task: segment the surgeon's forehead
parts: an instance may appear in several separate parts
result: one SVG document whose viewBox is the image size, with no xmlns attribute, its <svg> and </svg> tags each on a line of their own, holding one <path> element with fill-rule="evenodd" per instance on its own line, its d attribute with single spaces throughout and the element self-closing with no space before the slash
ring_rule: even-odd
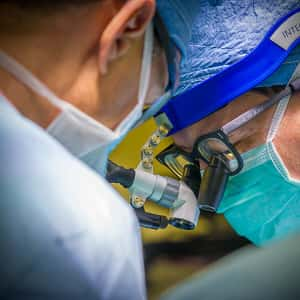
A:
<svg viewBox="0 0 300 300">
<path fill-rule="evenodd" d="M 187 151 L 191 151 L 193 147 L 194 143 L 199 136 L 212 132 L 220 128 L 237 117 L 244 112 L 250 109 L 266 100 L 279 90 L 285 88 L 281 86 L 275 86 L 271 88 L 256 88 L 249 91 L 238 97 L 233 101 L 227 105 L 216 111 L 205 118 L 182 130 L 174 134 L 173 137 L 176 145 L 183 149 Z"/>
</svg>

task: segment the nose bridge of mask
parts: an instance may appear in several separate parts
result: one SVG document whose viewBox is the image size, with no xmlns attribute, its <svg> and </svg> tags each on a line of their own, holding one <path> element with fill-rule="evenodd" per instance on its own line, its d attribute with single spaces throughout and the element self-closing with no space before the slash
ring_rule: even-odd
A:
<svg viewBox="0 0 300 300">
<path fill-rule="evenodd" d="M 279 129 L 280 125 L 288 106 L 289 101 L 292 96 L 291 94 L 283 99 L 279 102 L 276 109 L 271 122 L 271 125 L 268 132 L 267 139 L 266 148 L 268 155 L 272 162 L 274 166 L 281 175 L 284 178 L 295 183 L 295 184 L 299 184 L 299 180 L 294 180 L 290 175 L 288 170 L 285 165 L 273 142 L 274 139 Z M 292 81 L 300 77 L 300 63 L 299 63 L 289 81 L 288 84 Z"/>
<path fill-rule="evenodd" d="M 290 99 L 292 95 L 289 95 L 280 101 L 277 105 L 277 107 L 273 116 L 269 130 L 267 136 L 267 143 L 272 142 L 275 137 L 285 113 Z M 294 80 L 300 77 L 300 63 L 299 63 L 296 68 L 287 85 L 291 83 Z"/>
<path fill-rule="evenodd" d="M 242 173 L 259 165 L 260 165 L 270 159 L 281 174 L 286 178 L 288 178 L 288 173 L 281 158 L 276 149 L 273 143 L 273 139 L 274 139 L 276 135 L 288 105 L 291 94 L 279 100 L 276 109 L 272 118 L 270 126 L 267 134 L 266 143 L 262 145 L 248 151 L 242 154 L 242 156 L 244 163 L 244 167 L 241 172 Z M 296 79 L 300 77 L 300 63 L 299 63 L 289 81 L 287 85 Z M 230 163 L 231 167 L 235 167 L 237 161 L 233 160 Z M 226 124 L 230 126 L 230 123 Z"/>
</svg>

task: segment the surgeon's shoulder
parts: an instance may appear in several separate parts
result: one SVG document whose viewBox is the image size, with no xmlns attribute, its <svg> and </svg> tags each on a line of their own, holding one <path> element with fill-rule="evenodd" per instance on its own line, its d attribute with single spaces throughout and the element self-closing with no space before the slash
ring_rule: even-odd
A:
<svg viewBox="0 0 300 300">
<path fill-rule="evenodd" d="M 136 226 L 136 218 L 132 210 L 105 180 L 73 156 L 41 128 L 11 109 L 4 109 L 0 104 L 0 178 L 2 189 L 1 197 L 5 198 L 5 193 L 32 204 L 36 201 L 40 202 L 56 211 L 68 211 L 68 215 L 73 215 L 74 222 L 78 224 L 92 223 L 87 221 L 93 219 L 94 223 L 101 224 L 101 229 L 110 228 L 118 220 L 122 219 L 123 226 Z"/>
<path fill-rule="evenodd" d="M 123 263 L 129 259 L 130 253 L 134 253 L 136 257 L 141 257 L 140 239 L 137 221 L 133 211 L 103 178 L 99 176 L 70 154 L 42 129 L 13 110 L 0 104 L 0 241 L 3 246 L 0 250 L 0 276 L 5 275 L 6 280 L 0 283 L 0 291 L 3 286 L 9 286 L 16 282 L 16 276 L 23 276 L 24 288 L 32 291 L 39 290 L 56 290 L 61 287 L 61 283 L 67 278 L 73 292 L 82 286 L 91 285 L 90 280 L 95 283 L 100 279 L 109 286 L 110 274 L 121 268 L 114 262 Z M 99 296 L 105 291 L 105 284 L 99 287 L 96 283 L 93 288 Z M 22 273 L 28 269 L 28 273 Z"/>
</svg>

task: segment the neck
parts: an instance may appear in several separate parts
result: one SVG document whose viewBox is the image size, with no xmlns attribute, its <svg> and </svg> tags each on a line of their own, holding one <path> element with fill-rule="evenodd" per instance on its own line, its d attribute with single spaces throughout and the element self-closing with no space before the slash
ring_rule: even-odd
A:
<svg viewBox="0 0 300 300">
<path fill-rule="evenodd" d="M 0 49 L 9 55 L 30 71 L 61 98 L 70 90 L 76 81 L 81 69 L 88 59 L 88 54 L 97 44 L 101 29 L 106 21 L 103 15 L 97 16 L 99 9 L 94 9 L 95 6 L 100 4 L 95 4 L 86 7 L 76 14 L 73 13 L 56 16 L 54 20 L 41 21 L 38 27 L 38 31 L 29 30 L 25 32 L 0 32 Z M 6 96 L 19 111 L 26 116 L 43 127 L 47 127 L 59 112 L 58 109 L 42 98 L 11 76 L 6 70 L 0 69 L 0 88 Z"/>
</svg>

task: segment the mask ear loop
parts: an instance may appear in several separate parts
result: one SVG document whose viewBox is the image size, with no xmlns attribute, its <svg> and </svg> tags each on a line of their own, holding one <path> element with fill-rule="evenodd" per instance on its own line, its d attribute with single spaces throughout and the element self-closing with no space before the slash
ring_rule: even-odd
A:
<svg viewBox="0 0 300 300">
<path fill-rule="evenodd" d="M 39 80 L 29 71 L 14 59 L 0 50 L 0 66 L 33 91 L 38 95 L 48 100 L 52 104 L 62 110 L 69 109 L 76 110 L 77 114 L 81 115 L 87 119 L 92 123 L 99 125 L 97 121 L 90 117 L 68 103 L 61 100 L 43 83 Z M 134 124 L 129 120 L 133 120 L 137 110 L 141 110 L 139 118 L 142 116 L 142 108 L 149 88 L 151 72 L 152 60 L 153 44 L 154 40 L 153 25 L 151 22 L 145 32 L 145 38 L 143 53 L 143 59 L 141 69 L 140 81 L 138 95 L 138 102 L 136 106 L 122 122 L 120 123 L 115 131 L 106 128 L 108 133 L 120 134 L 129 130 Z"/>
<path fill-rule="evenodd" d="M 138 119 L 140 119 L 142 115 L 142 112 L 146 97 L 149 89 L 151 73 L 152 65 L 152 61 L 154 42 L 154 31 L 152 21 L 148 26 L 145 33 L 144 41 L 143 56 L 140 77 L 138 95 L 138 102 L 134 109 L 127 116 L 117 127 L 116 130 L 117 133 L 127 132 L 127 131 L 136 124 L 132 124 L 132 119 L 135 119 L 134 116 L 137 112 L 139 114 Z M 135 123 L 139 121 L 137 120 Z"/>
<path fill-rule="evenodd" d="M 91 126 L 95 128 L 99 127 L 107 134 L 116 134 L 112 130 L 108 128 L 80 110 L 69 103 L 64 101 L 60 99 L 44 84 L 29 71 L 14 59 L 0 50 L 0 66 L 9 73 L 26 86 L 28 87 L 38 95 L 48 100 L 50 103 L 59 108 L 63 111 L 67 109 L 71 110 L 75 112 L 79 118 L 85 119 Z M 48 131 L 53 126 L 53 122 L 48 126 Z"/>
<path fill-rule="evenodd" d="M 47 99 L 50 103 L 62 109 L 63 109 L 68 105 L 62 101 L 44 84 L 39 80 L 29 71 L 15 60 L 1 50 L 0 51 L 0 66 L 5 70 L 12 75 L 18 80 L 28 87 L 38 95 L 42 97 Z"/>
</svg>

